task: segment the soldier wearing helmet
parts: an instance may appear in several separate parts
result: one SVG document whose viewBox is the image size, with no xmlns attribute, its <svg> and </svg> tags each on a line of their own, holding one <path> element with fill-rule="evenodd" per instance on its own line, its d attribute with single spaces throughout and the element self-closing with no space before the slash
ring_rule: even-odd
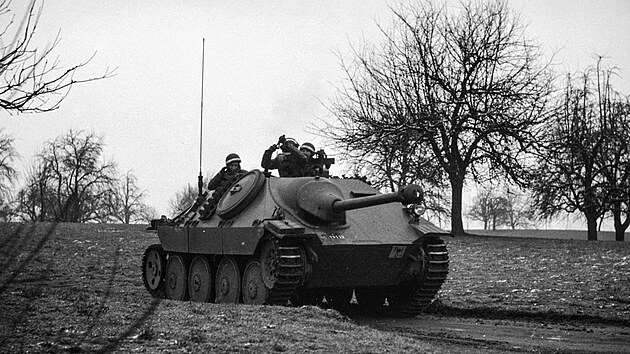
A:
<svg viewBox="0 0 630 354">
<path fill-rule="evenodd" d="M 284 135 L 279 138 L 279 142 L 273 145 L 264 152 L 261 164 L 262 167 L 267 170 L 277 169 L 280 177 L 299 177 L 304 176 L 304 168 L 308 160 L 307 155 L 298 149 L 299 145 L 295 139 L 291 138 L 285 138 Z M 277 157 L 272 158 L 273 153 L 279 148 L 283 151 L 275 156 Z"/>
<path fill-rule="evenodd" d="M 306 163 L 303 169 L 303 176 L 312 176 L 329 177 L 329 171 L 330 165 L 334 163 L 334 159 L 328 158 L 326 154 L 323 149 L 316 151 L 315 146 L 311 143 L 307 142 L 300 145 L 300 151 L 304 153 L 307 157 Z"/>
<path fill-rule="evenodd" d="M 224 190 L 230 185 L 238 178 L 248 172 L 240 167 L 241 160 L 238 154 L 234 153 L 231 153 L 226 157 L 225 162 L 226 166 L 221 169 L 211 180 L 208 184 L 208 190 L 215 190 L 215 192 L 223 187 Z M 214 193 L 213 196 L 214 199 Z"/>
<path fill-rule="evenodd" d="M 302 174 L 304 176 L 321 176 L 321 171 L 320 167 L 316 158 L 316 152 L 315 147 L 311 142 L 306 142 L 301 145 L 299 149 L 306 157 L 306 162 L 303 167 Z"/>
<path fill-rule="evenodd" d="M 203 217 L 207 217 L 211 216 L 219 200 L 231 185 L 239 178 L 247 172 L 240 167 L 241 160 L 238 154 L 234 153 L 231 153 L 226 156 L 225 162 L 226 166 L 221 169 L 210 181 L 207 186 L 208 190 L 214 190 L 210 199 L 208 199 L 206 207 L 204 205 L 205 212 Z"/>
<path fill-rule="evenodd" d="M 314 146 L 313 144 L 309 142 L 306 142 L 301 145 L 300 145 L 299 149 L 302 153 L 306 155 L 307 159 L 312 159 L 316 151 Z"/>
</svg>

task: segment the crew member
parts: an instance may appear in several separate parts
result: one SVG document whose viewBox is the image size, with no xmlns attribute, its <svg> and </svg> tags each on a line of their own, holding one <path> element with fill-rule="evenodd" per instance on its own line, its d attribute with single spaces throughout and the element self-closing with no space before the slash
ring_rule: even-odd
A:
<svg viewBox="0 0 630 354">
<path fill-rule="evenodd" d="M 304 176 L 304 169 L 308 159 L 306 155 L 298 148 L 299 144 L 294 138 L 285 138 L 284 135 L 279 138 L 279 143 L 271 146 L 264 152 L 261 165 L 264 169 L 269 170 L 277 169 L 280 177 L 299 177 Z M 275 156 L 277 157 L 272 158 L 272 154 L 279 148 L 283 151 Z"/>
<path fill-rule="evenodd" d="M 321 169 L 315 157 L 316 152 L 315 147 L 312 143 L 306 142 L 301 145 L 299 149 L 306 157 L 306 162 L 304 165 L 302 173 L 303 176 L 317 176 L 321 175 Z"/>
<path fill-rule="evenodd" d="M 305 155 L 306 155 L 307 159 L 312 159 L 316 151 L 314 146 L 313 144 L 309 142 L 304 142 L 299 148 L 300 151 Z"/>
<path fill-rule="evenodd" d="M 230 185 L 239 177 L 248 172 L 242 169 L 240 164 L 241 160 L 238 154 L 234 153 L 231 153 L 226 157 L 225 162 L 226 166 L 221 169 L 210 181 L 208 184 L 208 189 L 217 191 L 222 187 L 226 188 Z M 214 192 L 213 195 L 214 198 Z"/>
<path fill-rule="evenodd" d="M 241 169 L 241 160 L 238 154 L 234 153 L 231 153 L 226 157 L 225 162 L 226 166 L 221 169 L 210 181 L 207 186 L 208 190 L 214 190 L 214 191 L 204 207 L 205 212 L 203 214 L 203 218 L 207 218 L 213 214 L 216 208 L 217 203 L 223 195 L 233 183 L 248 171 Z"/>
</svg>

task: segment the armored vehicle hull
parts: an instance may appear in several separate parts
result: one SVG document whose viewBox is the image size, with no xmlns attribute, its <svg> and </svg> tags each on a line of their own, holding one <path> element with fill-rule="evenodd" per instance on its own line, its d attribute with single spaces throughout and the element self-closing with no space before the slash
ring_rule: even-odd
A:
<svg viewBox="0 0 630 354">
<path fill-rule="evenodd" d="M 354 294 L 359 305 L 369 310 L 388 310 L 401 315 L 415 316 L 430 304 L 446 278 L 448 271 L 448 253 L 441 237 L 450 235 L 401 205 L 421 201 L 422 193 L 418 186 L 408 186 L 396 193 L 382 194 L 362 181 L 353 179 L 327 179 L 315 177 L 283 178 L 272 177 L 255 170 L 248 173 L 233 185 L 218 203 L 214 214 L 208 217 L 204 211 L 205 197 L 201 197 L 190 210 L 174 219 L 157 227 L 160 244 L 150 246 L 145 252 L 142 263 L 144 285 L 152 295 L 172 299 L 222 303 L 275 304 L 318 304 L 323 301 L 339 309 L 346 307 Z"/>
</svg>

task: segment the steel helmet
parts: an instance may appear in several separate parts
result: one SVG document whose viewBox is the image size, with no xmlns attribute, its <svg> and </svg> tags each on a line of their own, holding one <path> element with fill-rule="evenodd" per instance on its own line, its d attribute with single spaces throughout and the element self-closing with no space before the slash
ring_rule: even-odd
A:
<svg viewBox="0 0 630 354">
<path fill-rule="evenodd" d="M 233 162 L 237 162 L 240 163 L 241 161 L 241 160 L 238 154 L 234 153 L 230 153 L 229 156 L 228 154 L 225 161 L 226 165 L 227 165 Z"/>
<path fill-rule="evenodd" d="M 309 142 L 306 142 L 302 144 L 299 149 L 301 150 L 304 149 L 311 151 L 313 153 L 315 153 L 315 148 L 313 144 Z"/>
<path fill-rule="evenodd" d="M 286 143 L 291 143 L 295 145 L 296 147 L 300 145 L 299 144 L 294 138 L 287 137 L 285 140 Z"/>
</svg>

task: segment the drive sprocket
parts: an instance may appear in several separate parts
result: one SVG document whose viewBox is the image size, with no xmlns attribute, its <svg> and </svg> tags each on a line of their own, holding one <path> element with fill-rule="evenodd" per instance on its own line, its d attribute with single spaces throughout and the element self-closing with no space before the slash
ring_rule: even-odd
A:
<svg viewBox="0 0 630 354">
<path fill-rule="evenodd" d="M 268 290 L 267 298 L 264 303 L 271 304 L 282 305 L 286 304 L 299 286 L 303 284 L 306 266 L 306 258 L 304 249 L 301 245 L 282 239 L 279 240 L 266 240 L 261 249 L 260 262 L 262 279 Z"/>
</svg>

